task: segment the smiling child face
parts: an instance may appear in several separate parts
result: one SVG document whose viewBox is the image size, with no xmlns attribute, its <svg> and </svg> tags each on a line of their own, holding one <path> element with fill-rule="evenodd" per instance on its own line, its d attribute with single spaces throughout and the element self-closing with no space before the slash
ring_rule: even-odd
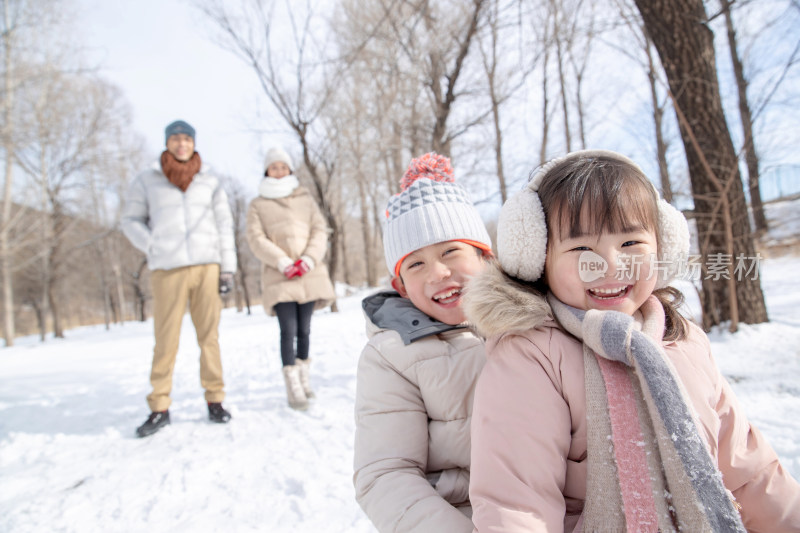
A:
<svg viewBox="0 0 800 533">
<path fill-rule="evenodd" d="M 465 319 L 461 306 L 462 291 L 467 281 L 481 270 L 485 264 L 480 251 L 471 245 L 458 241 L 448 241 L 424 247 L 406 256 L 402 261 L 398 277 L 393 278 L 392 285 L 403 297 L 409 298 L 416 307 L 428 315 L 446 324 L 455 325 L 462 323 Z"/>
<path fill-rule="evenodd" d="M 626 229 L 618 232 L 604 231 L 597 233 L 588 232 L 572 236 L 555 234 L 550 236 L 545 265 L 545 278 L 550 291 L 562 302 L 579 309 L 617 310 L 632 316 L 654 291 L 658 277 L 653 264 L 658 252 L 657 239 L 654 231 L 639 227 Z M 588 277 L 584 268 L 587 255 L 602 263 L 605 268 L 601 274 Z"/>
</svg>

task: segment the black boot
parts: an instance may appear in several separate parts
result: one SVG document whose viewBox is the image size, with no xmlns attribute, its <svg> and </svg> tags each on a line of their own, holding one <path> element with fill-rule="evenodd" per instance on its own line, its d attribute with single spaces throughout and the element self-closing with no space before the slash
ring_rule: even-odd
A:
<svg viewBox="0 0 800 533">
<path fill-rule="evenodd" d="M 138 437 L 145 437 L 153 434 L 160 430 L 163 427 L 170 424 L 170 418 L 168 410 L 157 412 L 152 412 L 144 424 L 137 428 L 136 433 Z"/>
<path fill-rule="evenodd" d="M 231 415 L 228 411 L 224 409 L 221 403 L 212 403 L 208 403 L 209 418 L 212 422 L 221 423 L 227 423 L 231 419 Z"/>
</svg>

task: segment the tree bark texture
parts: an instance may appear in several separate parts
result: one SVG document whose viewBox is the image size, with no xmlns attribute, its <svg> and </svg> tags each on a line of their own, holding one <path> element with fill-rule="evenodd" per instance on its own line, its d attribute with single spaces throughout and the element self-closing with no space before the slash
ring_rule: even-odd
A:
<svg viewBox="0 0 800 533">
<path fill-rule="evenodd" d="M 746 323 L 760 323 L 768 320 L 763 294 L 757 274 L 739 275 L 735 272 L 738 257 L 749 263 L 757 261 L 737 157 L 724 116 L 716 72 L 713 35 L 706 23 L 707 17 L 701 0 L 635 0 L 649 35 L 659 53 L 676 106 L 686 119 L 679 122 L 691 180 L 703 272 L 701 301 L 703 309 L 703 323 L 706 328 L 728 321 L 738 307 L 739 319 Z M 710 262 L 727 266 L 726 277 L 706 270 Z M 729 218 L 721 211 L 727 203 Z M 730 227 L 724 227 L 724 218 L 730 219 Z M 730 277 L 736 278 L 735 283 L 729 283 Z M 731 298 L 732 286 L 735 298 Z"/>
</svg>

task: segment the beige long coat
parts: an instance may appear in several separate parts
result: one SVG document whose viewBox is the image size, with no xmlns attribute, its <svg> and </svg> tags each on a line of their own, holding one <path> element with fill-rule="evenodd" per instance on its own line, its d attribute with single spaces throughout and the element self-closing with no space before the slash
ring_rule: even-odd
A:
<svg viewBox="0 0 800 533">
<path fill-rule="evenodd" d="M 275 316 L 274 305 L 283 302 L 305 303 L 315 301 L 315 309 L 323 308 L 331 304 L 335 298 L 327 267 L 323 262 L 328 243 L 327 225 L 316 203 L 306 188 L 299 185 L 288 197 L 269 199 L 260 196 L 251 201 L 247 214 L 246 231 L 247 241 L 253 253 L 262 263 L 262 293 L 264 310 L 271 316 Z M 277 268 L 280 258 L 287 257 L 294 262 L 303 255 L 310 257 L 315 262 L 314 269 L 302 276 L 290 280 Z"/>
<path fill-rule="evenodd" d="M 582 343 L 564 331 L 548 315 L 549 307 L 543 297 L 538 297 L 505 279 L 496 267 L 490 267 L 472 282 L 465 310 L 469 319 L 487 336 L 487 361 L 475 391 L 472 427 L 472 454 L 470 496 L 473 507 L 473 520 L 477 531 L 534 532 L 573 531 L 583 508 L 587 489 L 587 426 Z M 710 453 L 721 473 L 724 483 L 742 507 L 740 512 L 746 530 L 753 532 L 800 532 L 800 486 L 780 464 L 778 457 L 758 429 L 751 425 L 730 387 L 716 366 L 707 336 L 693 323 L 685 340 L 662 345 L 689 395 Z"/>
</svg>

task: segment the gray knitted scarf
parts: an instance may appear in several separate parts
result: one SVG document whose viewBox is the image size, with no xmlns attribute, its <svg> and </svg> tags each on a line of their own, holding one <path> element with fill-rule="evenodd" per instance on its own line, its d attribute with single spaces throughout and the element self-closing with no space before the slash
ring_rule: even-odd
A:
<svg viewBox="0 0 800 533">
<path fill-rule="evenodd" d="M 721 476 L 703 440 L 683 385 L 660 344 L 664 328 L 664 313 L 660 302 L 652 295 L 640 309 L 644 319 L 640 329 L 633 317 L 620 312 L 594 310 L 584 311 L 566 305 L 550 294 L 547 299 L 560 326 L 584 343 L 585 382 L 587 402 L 588 442 L 587 494 L 583 515 L 576 531 L 644 531 L 745 532 L 731 494 L 723 485 Z"/>
</svg>

